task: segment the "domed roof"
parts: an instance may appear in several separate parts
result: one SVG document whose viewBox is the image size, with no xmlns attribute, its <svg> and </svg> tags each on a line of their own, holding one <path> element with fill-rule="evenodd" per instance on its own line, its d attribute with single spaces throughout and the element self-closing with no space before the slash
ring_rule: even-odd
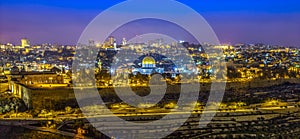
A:
<svg viewBox="0 0 300 139">
<path fill-rule="evenodd" d="M 156 62 L 154 58 L 150 56 L 147 56 L 143 59 L 142 64 L 155 64 Z"/>
</svg>

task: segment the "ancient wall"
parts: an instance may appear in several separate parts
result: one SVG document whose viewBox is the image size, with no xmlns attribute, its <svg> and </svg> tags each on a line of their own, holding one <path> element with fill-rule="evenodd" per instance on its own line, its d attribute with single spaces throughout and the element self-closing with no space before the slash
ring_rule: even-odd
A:
<svg viewBox="0 0 300 139">
<path fill-rule="evenodd" d="M 63 108 L 67 106 L 77 106 L 77 102 L 75 96 L 73 88 L 68 87 L 52 88 L 31 88 L 20 84 L 15 83 L 10 86 L 14 89 L 14 94 L 22 98 L 29 109 L 52 109 Z M 232 82 L 226 84 L 226 89 L 234 88 L 235 90 L 243 88 L 248 88 L 267 87 L 282 84 L 286 82 L 295 83 L 300 83 L 300 79 L 283 79 L 279 80 L 273 81 L 264 80 L 248 82 Z M 102 88 L 98 90 L 102 97 L 109 98 L 115 96 L 113 88 Z M 180 85 L 173 85 L 169 86 L 166 93 L 171 93 L 178 94 L 180 91 Z M 149 92 L 149 88 L 136 87 L 132 89 L 140 94 L 138 95 L 147 95 L 147 92 Z M 210 83 L 201 84 L 200 91 L 208 91 L 210 88 Z M 86 92 L 88 97 L 89 90 L 87 88 Z M 90 104 L 95 102 L 89 102 Z M 108 101 L 113 101 L 112 99 Z"/>
</svg>

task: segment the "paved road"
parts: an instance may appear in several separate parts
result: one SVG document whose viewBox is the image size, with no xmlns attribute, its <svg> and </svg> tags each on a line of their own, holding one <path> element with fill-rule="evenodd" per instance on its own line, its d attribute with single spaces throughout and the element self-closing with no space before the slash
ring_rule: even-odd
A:
<svg viewBox="0 0 300 139">
<path fill-rule="evenodd" d="M 76 138 L 89 139 L 89 138 L 84 136 L 69 132 L 62 131 L 55 129 L 40 127 L 25 125 L 27 126 L 22 126 L 29 129 L 36 130 L 40 131 L 53 133 L 55 134 L 59 134 L 65 136 L 73 137 Z"/>
<path fill-rule="evenodd" d="M 18 122 L 23 120 L 26 121 L 40 121 L 61 120 L 65 119 L 72 120 L 76 119 L 93 118 L 105 118 L 118 116 L 119 117 L 127 117 L 146 116 L 161 116 L 169 114 L 176 115 L 188 114 L 190 112 L 186 111 L 182 111 L 162 112 L 143 112 L 129 113 L 125 110 L 121 111 L 118 111 L 118 113 L 92 113 L 87 116 L 82 117 L 68 116 L 61 116 L 54 118 L 4 118 L 0 119 L 0 123 L 1 121 L 5 121 Z M 218 111 L 212 110 L 193 112 L 193 114 L 213 113 L 227 113 L 246 112 L 253 112 L 263 110 L 279 110 L 284 108 L 278 107 L 267 107 L 265 108 L 258 108 L 258 110 L 248 109 L 238 109 L 235 111 L 227 110 L 229 111 Z M 288 108 L 294 108 L 294 106 L 288 106 Z"/>
</svg>

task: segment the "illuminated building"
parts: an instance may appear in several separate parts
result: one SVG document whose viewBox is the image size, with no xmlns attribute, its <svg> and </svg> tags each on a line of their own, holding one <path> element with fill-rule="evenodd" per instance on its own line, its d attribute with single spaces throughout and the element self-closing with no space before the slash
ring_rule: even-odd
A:
<svg viewBox="0 0 300 139">
<path fill-rule="evenodd" d="M 133 69 L 133 74 L 136 75 L 138 73 L 145 75 L 149 75 L 155 73 L 162 73 L 164 72 L 164 68 L 160 68 L 156 67 L 156 62 L 154 58 L 150 56 L 147 56 L 143 58 L 142 62 L 142 66 L 141 68 L 137 68 Z"/>
<path fill-rule="evenodd" d="M 142 63 L 142 67 L 145 68 L 155 68 L 156 66 L 155 59 L 154 58 L 150 56 L 146 56 L 143 60 Z"/>
<path fill-rule="evenodd" d="M 115 41 L 115 38 L 111 36 L 108 38 L 108 43 L 109 45 L 113 45 Z"/>
<path fill-rule="evenodd" d="M 109 48 L 109 50 L 114 49 L 112 50 L 117 50 L 117 46 L 116 39 L 114 37 L 110 36 L 104 44 L 103 47 L 104 48 L 108 50 Z"/>
<path fill-rule="evenodd" d="M 127 45 L 127 41 L 126 38 L 123 38 L 122 41 L 122 45 Z"/>
<path fill-rule="evenodd" d="M 48 85 L 55 84 L 63 84 L 64 82 L 64 77 L 63 79 L 62 75 L 59 75 L 52 71 L 45 71 L 41 72 L 12 72 L 10 75 L 13 80 L 18 81 L 23 84 L 30 85 L 35 85 L 50 84 Z"/>
<path fill-rule="evenodd" d="M 22 39 L 21 40 L 21 47 L 23 48 L 31 46 L 30 45 L 30 41 L 28 39 L 24 38 Z"/>
</svg>

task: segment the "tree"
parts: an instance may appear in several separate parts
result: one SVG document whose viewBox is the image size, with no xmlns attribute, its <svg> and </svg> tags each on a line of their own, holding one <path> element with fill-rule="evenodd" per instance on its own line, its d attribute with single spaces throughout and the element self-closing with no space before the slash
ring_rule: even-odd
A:
<svg viewBox="0 0 300 139">
<path fill-rule="evenodd" d="M 4 107 L 5 112 L 9 112 L 11 110 L 9 105 L 7 103 Z"/>
<path fill-rule="evenodd" d="M 69 106 L 65 107 L 66 114 L 67 113 L 71 113 L 72 112 L 72 108 Z"/>
<path fill-rule="evenodd" d="M 49 112 L 45 109 L 43 109 L 43 111 L 42 109 L 40 113 L 43 114 L 47 114 Z"/>
</svg>

